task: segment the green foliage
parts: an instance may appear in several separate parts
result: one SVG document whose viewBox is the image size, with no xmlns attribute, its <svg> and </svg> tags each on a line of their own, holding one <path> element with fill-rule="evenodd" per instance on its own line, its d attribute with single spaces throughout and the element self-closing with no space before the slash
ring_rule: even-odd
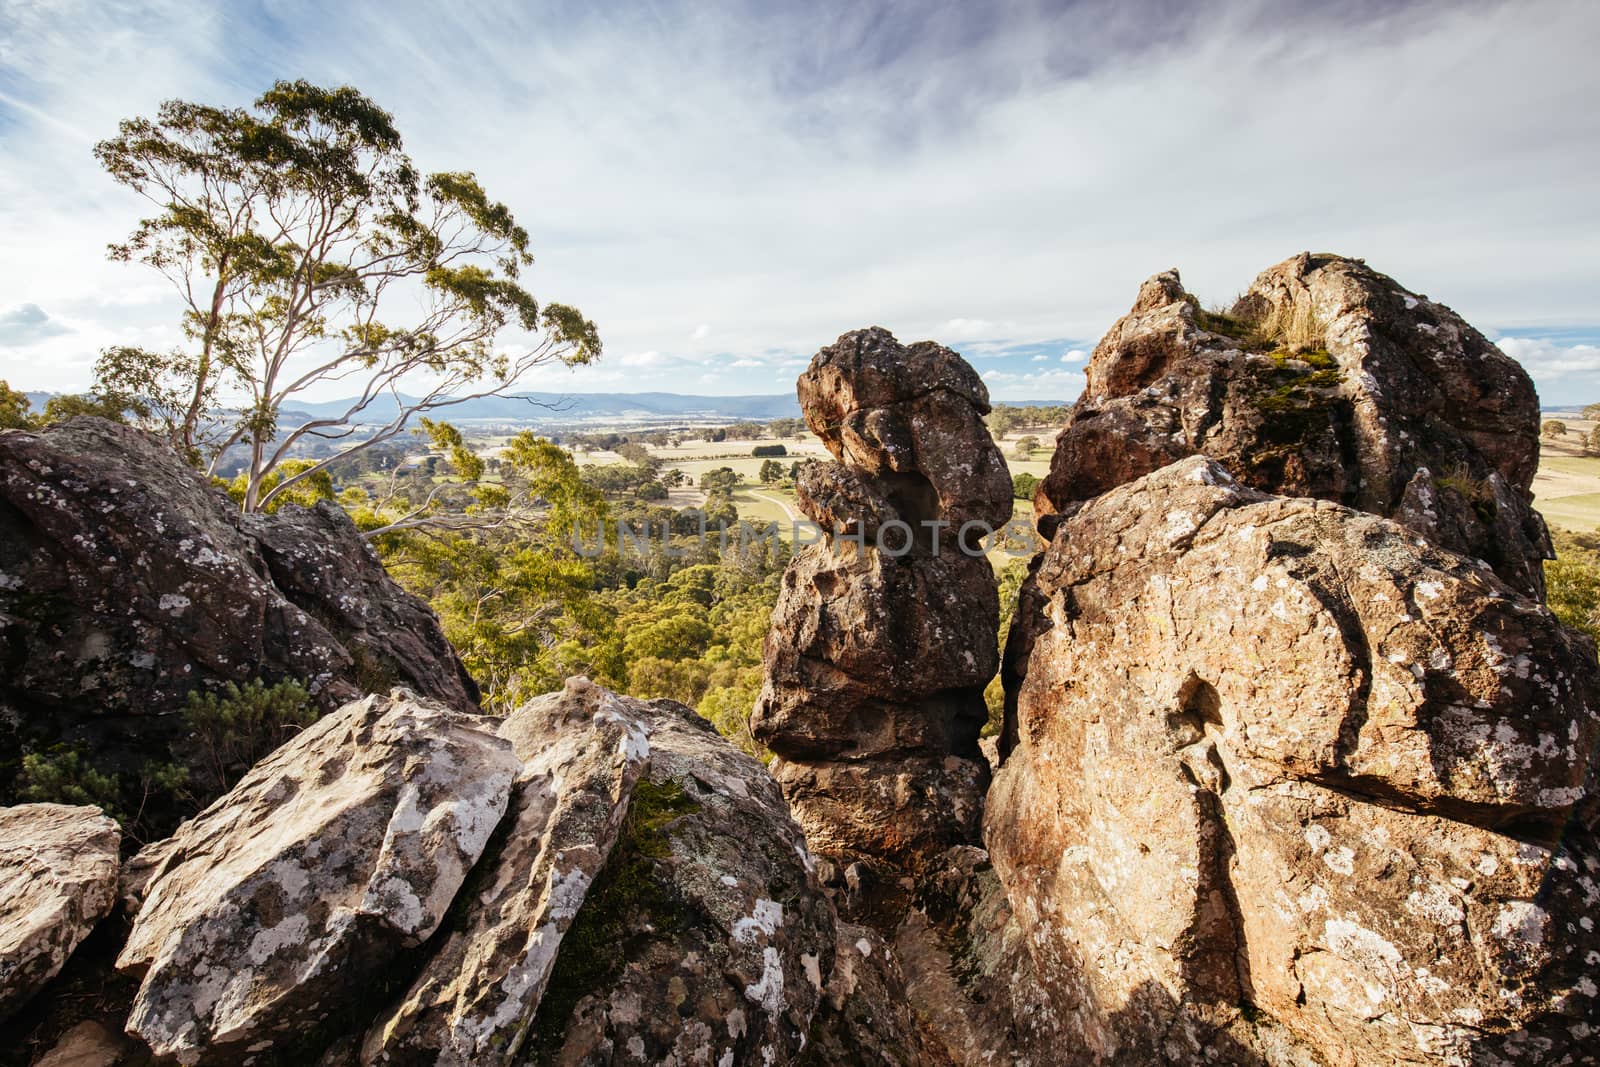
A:
<svg viewBox="0 0 1600 1067">
<path fill-rule="evenodd" d="M 1541 426 L 1541 435 L 1546 438 L 1557 439 L 1567 436 L 1569 429 L 1564 421 L 1551 419 L 1544 421 Z"/>
<path fill-rule="evenodd" d="M 701 808 L 676 782 L 657 783 L 643 777 L 635 786 L 617 842 L 563 940 L 535 1020 L 529 1062 L 549 1062 L 567 1030 L 570 1017 L 583 997 L 610 984 L 621 972 L 639 935 L 669 933 L 679 926 L 682 905 L 667 892 L 668 879 L 657 874 L 657 863 L 670 855 L 669 831 L 673 822 Z"/>
<path fill-rule="evenodd" d="M 626 442 L 616 446 L 614 451 L 625 460 L 637 466 L 654 470 L 660 466 L 660 460 L 652 454 L 647 446 L 641 443 L 633 442 Z"/>
<path fill-rule="evenodd" d="M 1434 479 L 1434 484 L 1436 488 L 1455 492 L 1474 505 L 1493 505 L 1493 489 L 1487 479 L 1474 476 L 1469 466 L 1462 462 L 1454 466 L 1444 474 Z"/>
<path fill-rule="evenodd" d="M 996 576 L 1000 606 L 1000 621 L 998 633 L 999 649 L 1002 654 L 1016 608 L 1021 587 L 1028 574 L 1028 560 L 1013 559 L 1008 561 Z M 1004 691 L 1001 678 L 997 675 L 985 688 L 984 696 L 988 710 L 988 720 L 981 732 L 982 737 L 996 736 L 1002 728 L 1004 719 Z"/>
<path fill-rule="evenodd" d="M 1014 447 L 1014 454 L 1018 459 L 1025 460 L 1031 459 L 1033 453 L 1043 446 L 1038 436 L 1032 435 L 1025 435 L 1017 441 Z"/>
<path fill-rule="evenodd" d="M 1015 409 L 1007 405 L 995 405 L 985 419 L 991 434 L 996 438 L 1002 437 L 1020 422 Z"/>
<path fill-rule="evenodd" d="M 261 510 L 267 513 L 274 513 L 287 503 L 310 507 L 319 501 L 336 499 L 331 473 L 325 468 L 318 468 L 315 461 L 307 459 L 288 460 L 271 471 L 256 484 L 265 493 L 275 489 L 285 480 L 305 473 L 306 479 L 295 481 L 287 491 L 281 494 L 272 494 Z M 245 501 L 250 485 L 248 473 L 243 471 L 225 486 L 230 499 L 241 504 Z"/>
<path fill-rule="evenodd" d="M 247 108 L 222 108 L 175 100 L 162 103 L 155 117 L 126 119 L 94 152 L 111 178 L 145 197 L 155 211 L 109 251 L 114 260 L 143 263 L 168 277 L 184 301 L 184 345 L 167 353 L 122 346 L 105 349 L 95 369 L 98 395 L 131 404 L 183 454 L 216 470 L 228 447 L 248 446 L 242 507 L 260 511 L 349 452 L 372 447 L 404 431 L 409 417 L 438 410 L 459 399 L 501 393 L 540 363 L 589 363 L 602 351 L 595 325 L 570 306 L 539 302 L 517 279 L 532 260 L 528 235 L 468 172 L 418 173 L 388 113 L 353 88 L 280 81 Z M 280 426 L 280 414 L 295 396 L 336 383 L 359 398 L 348 411 L 291 427 Z M 309 468 L 283 471 L 300 441 L 341 444 Z M 375 418 L 366 408 L 401 395 L 409 385 L 422 399 L 405 401 L 399 416 Z M 496 340 L 509 327 L 534 338 L 515 353 Z M 247 398 L 236 412 L 217 403 L 224 392 Z M 378 431 L 351 438 L 356 423 L 378 424 Z"/>
<path fill-rule="evenodd" d="M 1558 558 L 1544 563 L 1548 607 L 1563 623 L 1581 631 L 1600 643 L 1600 534 L 1578 535 L 1557 531 L 1553 534 Z"/>
<path fill-rule="evenodd" d="M 755 458 L 768 457 L 783 457 L 788 455 L 786 446 L 782 444 L 775 444 L 771 445 L 758 445 L 753 447 L 751 454 Z"/>
<path fill-rule="evenodd" d="M 781 481 L 785 475 L 785 467 L 775 459 L 768 459 L 763 461 L 758 473 L 759 480 L 764 484 L 771 484 Z"/>
<path fill-rule="evenodd" d="M 20 794 L 22 799 L 30 802 L 96 806 L 114 816 L 121 810 L 121 785 L 116 775 L 98 772 L 79 751 L 71 749 L 62 749 L 44 753 L 36 752 L 23 755 Z"/>
<path fill-rule="evenodd" d="M 230 681 L 223 690 L 209 693 L 190 692 L 184 714 L 185 722 L 193 732 L 194 758 L 204 768 L 219 793 L 231 787 L 252 766 L 318 717 L 307 690 L 297 682 L 287 681 L 268 686 L 257 679 L 241 686 Z"/>
<path fill-rule="evenodd" d="M 0 429 L 33 429 L 34 421 L 31 412 L 31 402 L 25 393 L 12 389 L 6 381 L 0 379 Z"/>
<path fill-rule="evenodd" d="M 1013 476 L 1013 499 L 1031 501 L 1039 481 L 1038 477 L 1028 472 L 1021 472 Z"/>
<path fill-rule="evenodd" d="M 730 493 L 740 485 L 740 477 L 734 470 L 728 467 L 719 467 L 702 473 L 699 484 L 702 489 L 709 493 Z"/>
</svg>

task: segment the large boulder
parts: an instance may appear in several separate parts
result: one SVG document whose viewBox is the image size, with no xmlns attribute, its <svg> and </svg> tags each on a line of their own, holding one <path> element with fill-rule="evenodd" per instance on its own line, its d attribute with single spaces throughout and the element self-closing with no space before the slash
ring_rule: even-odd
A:
<svg viewBox="0 0 1600 1067">
<path fill-rule="evenodd" d="M 1012 512 L 1012 485 L 1007 469 L 982 420 L 990 410 L 988 392 L 975 369 L 953 351 L 929 340 L 905 346 L 880 326 L 848 332 L 816 354 L 798 381 L 798 397 L 807 424 L 840 463 L 876 478 L 913 527 L 922 520 L 942 519 L 955 529 L 971 519 L 1001 525 Z"/>
<path fill-rule="evenodd" d="M 86 750 L 99 768 L 135 782 L 148 763 L 185 762 L 183 709 L 191 692 L 215 692 L 230 682 L 300 682 L 324 712 L 368 692 L 400 684 L 466 712 L 476 708 L 477 692 L 427 606 L 398 588 L 339 509 L 286 507 L 273 516 L 246 516 L 162 443 L 142 432 L 104 420 L 80 417 L 38 432 L 0 431 L 0 752 L 68 746 Z M 16 766 L 0 763 L 0 801 L 12 792 Z"/>
<path fill-rule="evenodd" d="M 15 1013 L 30 996 L 59 972 L 74 949 L 111 909 L 116 899 L 120 862 L 121 830 L 97 808 L 51 804 L 28 804 L 0 809 L 0 1019 Z"/>
<path fill-rule="evenodd" d="M 612 854 L 640 774 L 650 756 L 650 721 L 613 694 L 578 680 L 565 691 L 541 697 L 520 708 L 499 728 L 522 762 L 508 816 L 489 852 L 491 857 L 463 891 L 464 909 L 403 997 L 372 1027 L 361 1051 L 364 1062 L 472 1065 L 514 1058 L 522 1048 L 552 972 L 560 946 L 594 882 Z"/>
<path fill-rule="evenodd" d="M 800 1062 L 833 965 L 835 917 L 803 838 L 770 774 L 682 704 L 622 698 L 581 678 L 499 720 L 459 712 L 402 690 L 357 701 L 318 722 L 259 764 L 234 789 L 166 840 L 141 850 L 126 866 L 121 891 L 132 925 L 116 964 L 139 982 L 124 1027 L 161 1060 L 184 1063 L 467 1064 L 680 1062 L 762 1066 Z M 48 1048 L 61 1028 L 35 1043 Z"/>
<path fill-rule="evenodd" d="M 1088 364 L 1086 387 L 1059 436 L 1051 470 L 1035 492 L 1035 513 L 1045 536 L 1070 507 L 1191 454 L 1210 455 L 1247 485 L 1272 492 L 1331 500 L 1397 519 L 1443 546 L 1488 561 L 1511 586 L 1534 595 L 1542 593 L 1541 560 L 1551 555 L 1547 533 L 1531 502 L 1530 484 L 1538 461 L 1539 406 L 1528 374 L 1447 307 L 1411 292 L 1360 261 L 1337 256 L 1301 254 L 1262 273 L 1228 313 L 1207 313 L 1170 270 L 1145 282 L 1132 309 L 1102 338 Z"/>
<path fill-rule="evenodd" d="M 665 699 L 644 703 L 572 683 L 562 702 L 600 708 L 595 719 L 611 713 L 643 725 L 648 737 L 648 761 L 637 780 L 619 839 L 568 931 L 533 1025 L 531 1062 L 570 1064 L 656 1063 L 758 1065 L 800 1063 L 834 958 L 834 910 L 818 884 L 811 855 L 776 783 L 758 761 L 740 752 L 690 709 Z M 518 746 L 539 740 L 537 730 L 526 733 Z"/>
<path fill-rule="evenodd" d="M 237 786 L 169 838 L 144 849 L 129 862 L 123 889 L 136 916 L 117 967 L 142 979 L 126 1025 L 159 1055 L 187 1063 L 239 1063 L 247 1053 L 311 1053 L 370 998 L 383 993 L 402 954 L 423 944 L 438 928 L 501 820 L 522 761 L 489 721 L 397 689 L 388 696 L 368 696 L 315 723 L 253 768 Z"/>
<path fill-rule="evenodd" d="M 1076 1062 L 1203 1062 L 1206 1047 L 1231 1042 L 1261 1058 L 1266 1033 L 1328 1064 L 1578 1061 L 1600 1020 L 1591 962 L 1600 946 L 1591 917 L 1600 862 L 1594 839 L 1593 753 L 1600 733 L 1600 672 L 1593 645 L 1478 561 L 1436 547 L 1395 521 L 1321 501 L 1270 496 L 1239 485 L 1219 463 L 1192 456 L 1085 503 L 1063 518 L 1024 591 L 1007 654 L 1008 717 L 1004 760 L 987 801 L 984 836 L 1046 988 L 1067 1023 Z"/>
<path fill-rule="evenodd" d="M 772 766 L 814 848 L 842 861 L 911 868 L 952 846 L 974 841 L 988 770 L 976 743 L 988 715 L 982 691 L 997 669 L 998 602 L 992 569 L 977 545 L 984 531 L 1004 525 L 1012 510 L 1011 484 L 1004 462 L 984 423 L 989 397 L 976 371 L 954 352 L 930 341 L 904 346 L 880 327 L 849 332 L 818 352 L 797 385 L 806 421 L 838 460 L 804 467 L 796 486 L 800 509 L 822 526 L 826 539 L 797 552 L 785 575 L 764 651 L 764 683 L 751 720 L 752 734 L 781 758 Z"/>
</svg>

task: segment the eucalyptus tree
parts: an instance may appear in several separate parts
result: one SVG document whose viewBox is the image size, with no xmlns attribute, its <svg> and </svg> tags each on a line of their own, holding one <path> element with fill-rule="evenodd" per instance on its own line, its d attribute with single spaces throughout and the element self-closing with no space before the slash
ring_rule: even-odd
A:
<svg viewBox="0 0 1600 1067">
<path fill-rule="evenodd" d="M 147 198 L 156 210 L 110 251 L 113 259 L 150 265 L 170 280 L 183 300 L 183 345 L 165 353 L 127 346 L 105 349 L 96 365 L 98 393 L 137 402 L 184 456 L 213 472 L 223 454 L 237 444 L 248 448 L 242 509 L 254 512 L 345 456 L 401 434 L 413 419 L 475 398 L 506 393 L 536 365 L 590 363 L 602 351 L 595 325 L 570 305 L 538 302 L 519 277 L 532 262 L 528 235 L 505 204 L 492 200 L 471 172 L 419 173 L 388 113 L 352 87 L 324 88 L 296 80 L 277 83 L 247 110 L 167 100 L 153 117 L 128 119 L 94 153 L 113 179 Z M 336 389 L 352 398 L 338 410 L 289 423 L 292 402 Z M 298 444 L 318 439 L 339 445 L 317 461 L 280 472 Z"/>
</svg>

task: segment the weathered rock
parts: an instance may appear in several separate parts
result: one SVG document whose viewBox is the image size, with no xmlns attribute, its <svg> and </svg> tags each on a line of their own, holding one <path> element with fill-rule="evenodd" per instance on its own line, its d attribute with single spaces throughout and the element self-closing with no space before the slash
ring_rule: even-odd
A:
<svg viewBox="0 0 1600 1067">
<path fill-rule="evenodd" d="M 87 1020 L 70 1029 L 60 1040 L 35 1063 L 33 1067 L 116 1067 L 133 1048 L 133 1043 L 122 1034 L 111 1030 L 99 1022 Z"/>
<path fill-rule="evenodd" d="M 804 839 L 790 818 L 780 790 L 758 761 L 741 753 L 690 710 L 667 700 L 643 702 L 602 694 L 648 727 L 649 764 L 636 784 L 619 841 L 564 939 L 535 1024 L 533 1062 L 560 1064 L 658 1063 L 756 1065 L 795 1063 L 801 1058 L 832 962 L 835 939 L 833 909 L 817 884 Z"/>
<path fill-rule="evenodd" d="M 905 522 L 887 494 L 872 478 L 841 464 L 811 461 L 803 465 L 796 480 L 796 499 L 801 511 L 824 530 L 860 536 L 876 543 L 883 525 Z"/>
<path fill-rule="evenodd" d="M 885 329 L 874 327 L 843 334 L 833 345 L 820 349 L 798 381 L 798 396 L 807 423 L 838 461 L 872 477 L 913 527 L 924 520 L 944 520 L 955 531 L 970 519 L 1001 526 L 1011 514 L 1013 503 L 1009 473 L 981 418 L 990 411 L 987 391 L 976 371 L 955 352 L 929 341 L 903 346 Z"/>
<path fill-rule="evenodd" d="M 998 596 L 988 560 L 956 553 L 896 559 L 882 552 L 816 544 L 802 549 L 787 568 L 767 643 L 764 687 L 751 721 L 753 734 L 779 755 L 793 759 L 856 758 L 899 752 L 955 753 L 975 759 L 977 734 L 988 717 L 981 691 L 997 669 Z"/>
<path fill-rule="evenodd" d="M 477 694 L 430 610 L 391 581 L 345 517 L 330 507 L 243 519 L 231 503 L 159 441 L 130 427 L 83 417 L 36 432 L 0 431 L 0 752 L 64 745 L 84 748 L 100 768 L 136 782 L 144 765 L 185 759 L 183 711 L 188 694 L 251 680 L 300 682 L 323 710 L 331 710 L 371 689 L 400 683 L 464 711 L 475 707 Z M 12 791 L 14 767 L 0 766 L 0 800 Z"/>
<path fill-rule="evenodd" d="M 904 347 L 880 327 L 847 333 L 815 356 L 797 386 L 804 417 L 840 462 L 808 465 L 796 483 L 801 509 L 824 528 L 827 540 L 799 551 L 786 572 L 764 653 L 764 684 L 751 720 L 752 735 L 783 758 L 773 768 L 814 848 L 839 860 L 909 868 L 953 845 L 973 841 L 988 771 L 976 743 L 987 714 L 982 691 L 997 669 L 998 602 L 992 569 L 977 545 L 984 531 L 1005 524 L 1012 507 L 1010 475 L 982 419 L 990 404 L 980 377 L 958 354 L 928 341 Z"/>
<path fill-rule="evenodd" d="M 510 814 L 490 850 L 490 858 L 463 891 L 465 909 L 398 1005 L 382 1016 L 367 1037 L 361 1060 L 365 1063 L 463 1065 L 516 1062 L 556 960 L 557 951 L 595 879 L 611 855 L 639 775 L 649 757 L 653 714 L 581 679 L 574 679 L 564 692 L 543 696 L 518 709 L 500 729 L 524 762 L 514 792 Z"/>
<path fill-rule="evenodd" d="M 1487 1062 L 1537 1052 L 1541 1062 L 1573 1062 L 1600 1019 L 1588 958 L 1600 948 L 1587 913 L 1597 901 L 1591 763 L 1600 725 L 1595 648 L 1477 562 L 1437 548 L 1396 522 L 1322 501 L 1271 497 L 1237 485 L 1220 465 L 1194 456 L 1088 502 L 1063 519 L 1024 591 L 1006 661 L 1012 709 L 1001 767 L 987 801 L 984 835 L 1044 983 L 1080 1053 L 1069 1062 L 1200 1062 L 1206 1047 L 1231 1041 L 1244 1059 L 1268 1060 L 1266 1045 L 1280 1041 L 1328 1064 Z"/>
<path fill-rule="evenodd" d="M 1355 259 L 1303 253 L 1262 273 L 1228 315 L 1202 312 L 1172 270 L 1146 281 L 1131 312 L 1111 328 L 1090 359 L 1086 388 L 1059 436 L 1051 471 L 1036 491 L 1035 511 L 1045 536 L 1069 507 L 1196 452 L 1216 459 L 1244 483 L 1267 491 L 1332 500 L 1398 519 L 1447 548 L 1487 560 L 1509 584 L 1529 594 L 1542 592 L 1541 560 L 1550 556 L 1548 537 L 1528 491 L 1538 459 L 1539 408 L 1531 380 L 1521 368 L 1446 307 L 1410 292 Z"/>
<path fill-rule="evenodd" d="M 119 871 L 120 829 L 97 808 L 46 804 L 28 804 L 0 809 L 0 1019 L 15 1013 L 28 998 L 58 973 L 79 943 L 110 910 L 115 902 Z"/>
<path fill-rule="evenodd" d="M 310 509 L 287 505 L 271 515 L 242 515 L 242 528 L 256 543 L 276 590 L 333 634 L 351 659 L 350 676 L 361 692 L 384 692 L 398 684 L 462 710 L 471 710 L 478 702 L 479 690 L 445 636 L 434 613 L 425 602 L 400 590 L 344 511 L 325 500 Z"/>
<path fill-rule="evenodd" d="M 354 1007 L 383 989 L 388 966 L 432 936 L 500 821 L 521 762 L 490 721 L 398 690 L 386 697 L 370 696 L 320 720 L 257 765 L 236 787 L 168 839 L 142 850 L 129 864 L 123 891 L 137 914 L 117 966 L 143 978 L 126 1026 L 160 1054 L 187 1063 L 236 1063 L 247 1053 L 321 1047 L 329 1027 L 349 1026 Z"/>
<path fill-rule="evenodd" d="M 871 861 L 887 857 L 914 867 L 913 858 L 931 856 L 978 838 L 984 793 L 989 783 L 988 766 L 980 759 L 912 751 L 866 759 L 807 762 L 778 759 L 771 771 L 782 787 L 813 850 L 838 859 L 842 862 Z"/>
</svg>

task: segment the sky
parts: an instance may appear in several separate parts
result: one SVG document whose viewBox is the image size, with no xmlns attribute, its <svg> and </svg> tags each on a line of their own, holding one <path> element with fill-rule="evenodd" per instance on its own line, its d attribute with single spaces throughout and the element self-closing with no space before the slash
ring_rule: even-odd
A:
<svg viewBox="0 0 1600 1067">
<path fill-rule="evenodd" d="M 355 85 L 389 111 L 421 169 L 473 171 L 531 232 L 537 264 L 525 279 L 538 296 L 577 305 L 600 326 L 606 355 L 595 367 L 540 370 L 528 387 L 569 391 L 788 392 L 812 353 L 848 329 L 881 324 L 905 341 L 934 338 L 965 354 L 999 400 L 1068 400 L 1080 391 L 1087 354 L 1152 273 L 1174 267 L 1203 302 L 1228 303 L 1262 270 L 1305 249 L 1353 255 L 1456 310 L 1530 370 L 1546 406 L 1600 401 L 1600 24 L 1593 0 L 1280 2 L 762 3 L 386 3 L 0 0 L 0 377 L 21 389 L 83 390 L 99 348 L 112 344 L 177 345 L 176 298 L 150 268 L 107 261 L 104 246 L 131 231 L 144 204 L 98 169 L 91 146 L 168 98 L 244 106 L 279 77 Z"/>
</svg>

